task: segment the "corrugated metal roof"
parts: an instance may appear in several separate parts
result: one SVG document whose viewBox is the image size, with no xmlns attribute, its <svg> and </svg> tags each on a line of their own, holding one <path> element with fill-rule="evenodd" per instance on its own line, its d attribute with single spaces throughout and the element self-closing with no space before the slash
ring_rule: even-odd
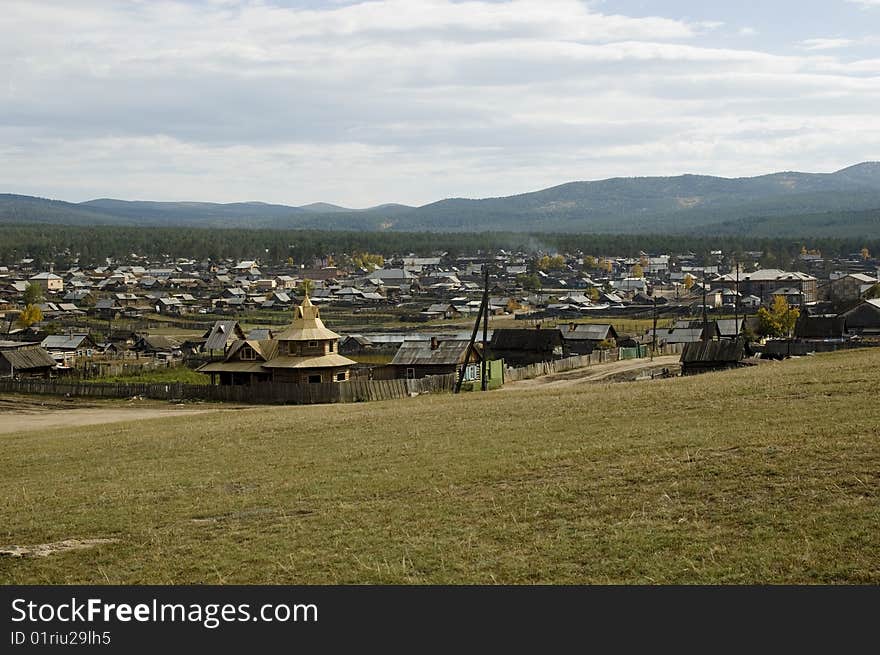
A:
<svg viewBox="0 0 880 655">
<path fill-rule="evenodd" d="M 702 341 L 702 328 L 676 328 L 678 329 L 671 330 L 665 338 L 668 343 L 689 343 Z"/>
<path fill-rule="evenodd" d="M 610 324 L 576 324 L 574 330 L 563 330 L 563 338 L 566 340 L 586 340 L 603 341 L 611 336 L 615 336 L 615 332 Z"/>
<path fill-rule="evenodd" d="M 740 333 L 743 322 L 743 319 L 720 319 L 715 321 L 719 335 L 723 337 L 733 337 Z"/>
<path fill-rule="evenodd" d="M 463 363 L 469 342 L 468 340 L 449 340 L 439 342 L 436 348 L 432 349 L 430 342 L 406 342 L 399 348 L 390 365 L 422 366 L 427 365 L 452 365 Z"/>
<path fill-rule="evenodd" d="M 48 335 L 41 343 L 42 347 L 49 350 L 75 350 L 81 347 L 84 341 L 89 340 L 89 335 Z"/>
<path fill-rule="evenodd" d="M 244 336 L 243 332 L 237 322 L 233 320 L 222 320 L 215 323 L 207 334 L 204 348 L 208 350 L 224 350 L 228 343 Z"/>
</svg>

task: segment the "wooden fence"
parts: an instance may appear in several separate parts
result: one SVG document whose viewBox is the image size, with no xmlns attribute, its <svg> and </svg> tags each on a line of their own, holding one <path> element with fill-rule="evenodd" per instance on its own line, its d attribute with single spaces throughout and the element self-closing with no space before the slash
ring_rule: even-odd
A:
<svg viewBox="0 0 880 655">
<path fill-rule="evenodd" d="M 512 382 L 595 365 L 617 361 L 621 358 L 621 349 L 612 349 L 608 350 L 597 350 L 590 354 L 571 357 L 514 368 L 509 366 L 504 372 L 504 382 Z M 658 348 L 655 354 L 657 356 L 676 354 L 680 354 L 683 348 L 683 344 L 667 344 Z M 644 353 L 642 357 L 650 355 L 650 347 L 627 349 L 627 358 L 634 358 L 637 353 Z"/>
<path fill-rule="evenodd" d="M 372 380 L 355 379 L 348 382 L 311 384 L 263 383 L 244 386 L 194 385 L 178 383 L 121 383 L 117 384 L 66 382 L 43 380 L 0 380 L 0 392 L 99 398 L 126 398 L 139 397 L 172 401 L 216 401 L 261 404 L 307 404 L 356 402 L 398 399 L 420 394 L 452 391 L 455 381 L 453 374 L 418 379 Z"/>
</svg>

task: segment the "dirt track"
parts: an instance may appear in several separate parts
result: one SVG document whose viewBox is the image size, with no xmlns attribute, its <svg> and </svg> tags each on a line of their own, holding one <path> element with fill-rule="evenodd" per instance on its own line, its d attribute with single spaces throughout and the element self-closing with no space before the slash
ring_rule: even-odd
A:
<svg viewBox="0 0 880 655">
<path fill-rule="evenodd" d="M 678 371 L 679 355 L 655 357 L 653 361 L 646 359 L 623 360 L 581 368 L 540 377 L 505 384 L 502 390 L 525 391 L 540 389 L 554 389 L 568 387 L 584 383 L 591 383 L 605 381 L 626 374 L 632 374 L 643 370 L 668 368 L 674 373 Z"/>
<path fill-rule="evenodd" d="M 92 402 L 85 400 L 73 402 L 51 397 L 6 397 L 0 400 L 0 434 L 85 426 L 127 421 L 200 414 L 217 411 L 221 408 L 200 408 L 171 406 L 167 403 L 154 403 L 149 401 L 139 405 L 126 405 L 119 403 Z"/>
</svg>

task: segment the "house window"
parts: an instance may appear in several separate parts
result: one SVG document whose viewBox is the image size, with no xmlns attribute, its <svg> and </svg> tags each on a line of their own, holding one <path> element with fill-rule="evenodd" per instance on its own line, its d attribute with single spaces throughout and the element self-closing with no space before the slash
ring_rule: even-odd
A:
<svg viewBox="0 0 880 655">
<path fill-rule="evenodd" d="M 288 349 L 289 345 L 287 341 L 283 341 L 279 343 L 279 351 L 281 355 L 287 355 L 288 353 Z"/>
<path fill-rule="evenodd" d="M 318 341 L 316 340 L 312 340 L 308 342 L 308 347 L 311 348 L 317 348 L 318 346 Z"/>
<path fill-rule="evenodd" d="M 330 341 L 328 345 L 329 345 L 329 352 L 334 352 L 334 342 Z"/>
<path fill-rule="evenodd" d="M 407 368 L 406 371 L 406 375 L 407 379 L 415 379 L 415 369 L 413 368 Z"/>
<path fill-rule="evenodd" d="M 320 374 L 316 374 L 318 375 L 309 375 L 308 378 L 308 382 L 311 384 L 317 383 L 321 383 L 322 379 Z"/>
<path fill-rule="evenodd" d="M 343 373 L 338 373 L 336 376 L 336 381 L 342 382 L 340 381 L 345 381 L 346 377 L 346 375 L 343 371 Z"/>
<path fill-rule="evenodd" d="M 255 360 L 256 356 L 255 351 L 250 347 L 246 346 L 241 349 L 240 354 L 240 360 Z"/>
</svg>

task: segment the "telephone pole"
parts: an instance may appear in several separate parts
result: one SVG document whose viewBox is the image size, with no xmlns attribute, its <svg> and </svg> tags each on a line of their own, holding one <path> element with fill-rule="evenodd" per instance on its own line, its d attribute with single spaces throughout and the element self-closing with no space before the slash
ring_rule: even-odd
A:
<svg viewBox="0 0 880 655">
<path fill-rule="evenodd" d="M 708 329 L 707 306 L 706 272 L 704 265 L 702 280 L 702 324 L 703 322 L 702 340 L 708 340 Z"/>
<path fill-rule="evenodd" d="M 652 299 L 653 301 L 653 331 L 652 342 L 651 357 L 651 361 L 653 361 L 654 356 L 657 345 L 657 299 L 655 294 Z"/>
<path fill-rule="evenodd" d="M 736 340 L 738 340 L 740 335 L 739 312 L 739 263 L 737 260 L 736 264 L 735 285 L 735 326 Z"/>
<path fill-rule="evenodd" d="M 483 309 L 484 313 L 483 320 L 482 350 L 481 357 L 481 391 L 488 391 L 488 381 L 487 377 L 488 365 L 487 359 L 488 345 L 489 298 L 489 266 L 487 263 L 484 267 L 484 297 L 485 299 Z"/>
<path fill-rule="evenodd" d="M 485 285 L 480 306 L 470 339 L 466 351 L 464 361 L 459 372 L 458 379 L 454 388 L 456 394 L 460 392 L 469 363 L 471 354 L 474 350 L 475 344 L 481 321 L 485 316 L 488 316 L 488 268 L 486 268 L 484 274 Z"/>
</svg>

